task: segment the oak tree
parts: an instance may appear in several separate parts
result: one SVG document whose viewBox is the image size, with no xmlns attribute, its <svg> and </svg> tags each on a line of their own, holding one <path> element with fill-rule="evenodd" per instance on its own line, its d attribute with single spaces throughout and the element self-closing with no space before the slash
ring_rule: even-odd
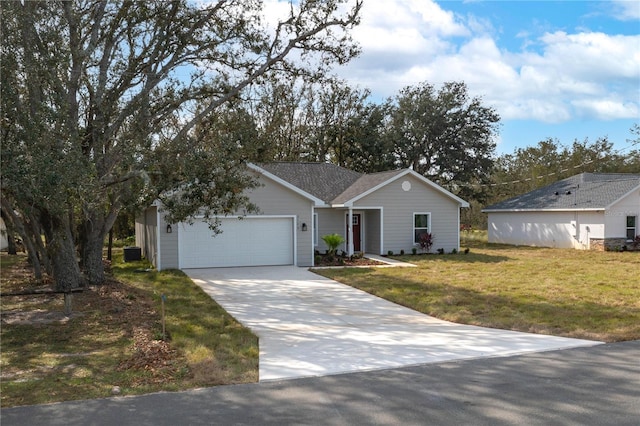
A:
<svg viewBox="0 0 640 426">
<path fill-rule="evenodd" d="M 2 2 L 2 144 L 1 169 L 3 210 L 12 210 L 40 255 L 48 258 L 57 287 L 64 291 L 80 286 L 83 281 L 76 255 L 88 283 L 103 282 L 102 246 L 106 234 L 113 225 L 119 211 L 135 203 L 142 205 L 162 195 L 172 220 L 186 219 L 202 206 L 212 217 L 246 205 L 240 190 L 250 184 L 242 172 L 242 156 L 225 156 L 234 152 L 227 140 L 219 142 L 224 149 L 217 150 L 213 123 L 218 123 L 215 112 L 241 95 L 250 86 L 276 74 L 322 76 L 332 64 L 343 64 L 359 52 L 350 37 L 350 29 L 358 23 L 362 0 L 304 0 L 290 4 L 288 15 L 270 26 L 263 18 L 261 0 L 219 0 L 200 4 L 184 0 L 163 1 L 83 0 L 55 1 Z M 202 135 L 213 135 L 208 146 L 202 142 Z M 46 245 L 38 246 L 39 234 L 44 233 Z"/>
<path fill-rule="evenodd" d="M 385 135 L 393 142 L 397 164 L 401 167 L 408 167 L 465 197 L 469 183 L 489 182 L 500 117 L 494 109 L 483 104 L 481 98 L 470 96 L 464 82 L 448 82 L 438 89 L 434 85 L 426 83 L 404 88 L 395 98 L 389 100 L 390 116 Z"/>
</svg>

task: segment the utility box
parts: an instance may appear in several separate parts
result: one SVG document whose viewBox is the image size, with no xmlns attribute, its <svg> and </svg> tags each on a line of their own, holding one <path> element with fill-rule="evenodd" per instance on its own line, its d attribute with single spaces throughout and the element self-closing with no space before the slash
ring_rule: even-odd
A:
<svg viewBox="0 0 640 426">
<path fill-rule="evenodd" d="M 141 248 L 139 247 L 125 247 L 123 250 L 123 258 L 124 262 L 137 261 L 141 260 Z"/>
</svg>

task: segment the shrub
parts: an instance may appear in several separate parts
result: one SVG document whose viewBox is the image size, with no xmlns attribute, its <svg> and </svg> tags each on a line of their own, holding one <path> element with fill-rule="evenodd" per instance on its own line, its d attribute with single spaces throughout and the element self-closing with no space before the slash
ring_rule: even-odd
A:
<svg viewBox="0 0 640 426">
<path fill-rule="evenodd" d="M 330 234 L 322 236 L 322 240 L 324 241 L 328 248 L 327 255 L 331 256 L 335 255 L 337 249 L 339 245 L 345 242 L 345 239 L 341 235 L 333 233 L 335 234 Z"/>
<path fill-rule="evenodd" d="M 417 254 L 417 249 L 418 248 L 414 247 L 412 249 L 412 254 L 415 255 Z"/>
<path fill-rule="evenodd" d="M 457 254 L 458 252 L 456 248 L 453 248 L 451 252 L 451 254 Z"/>
<path fill-rule="evenodd" d="M 461 224 L 460 226 L 460 230 L 464 232 L 470 233 L 472 230 L 472 226 L 469 224 Z"/>
<path fill-rule="evenodd" d="M 430 251 L 432 247 L 434 242 L 434 238 L 433 234 L 429 232 L 426 232 L 419 235 L 419 245 L 423 252 L 428 252 Z"/>
<path fill-rule="evenodd" d="M 401 248 L 400 255 L 404 255 L 405 253 L 406 252 L 402 249 Z"/>
<path fill-rule="evenodd" d="M 389 256 L 393 256 L 393 252 L 392 250 L 388 250 L 387 255 Z"/>
<path fill-rule="evenodd" d="M 444 248 L 441 248 L 437 249 L 438 254 L 444 254 L 445 252 Z"/>
</svg>

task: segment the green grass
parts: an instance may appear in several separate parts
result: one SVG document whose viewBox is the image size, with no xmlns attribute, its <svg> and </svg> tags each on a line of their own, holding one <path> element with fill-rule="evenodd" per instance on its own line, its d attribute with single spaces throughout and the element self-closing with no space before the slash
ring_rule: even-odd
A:
<svg viewBox="0 0 640 426">
<path fill-rule="evenodd" d="M 2 406 L 25 405 L 86 398 L 109 396 L 112 386 L 119 385 L 130 387 L 129 372 L 117 370 L 121 361 L 132 355 L 132 342 L 129 328 L 121 321 L 112 321 L 86 291 L 85 293 L 74 295 L 74 316 L 62 322 L 17 324 L 3 324 L 1 332 L 2 344 L 2 357 L 0 364 L 2 368 Z M 62 311 L 62 296 L 3 297 L 2 304 L 3 315 L 9 312 L 34 312 L 34 308 L 54 313 Z"/>
<path fill-rule="evenodd" d="M 18 324 L 3 323 L 1 330 L 0 386 L 2 407 L 111 396 L 113 386 L 119 386 L 122 396 L 159 391 L 173 391 L 224 384 L 258 381 L 258 342 L 256 336 L 239 324 L 187 277 L 179 271 L 139 272 L 150 266 L 144 262 L 122 263 L 120 253 L 113 263 L 113 274 L 121 283 L 111 283 L 74 295 L 73 316 L 61 322 Z M 37 296 L 2 297 L 2 314 L 39 310 L 53 313 L 62 311 L 62 296 Z M 23 255 L 18 262 L 2 254 L 2 292 L 28 287 L 19 282 L 26 280 L 18 273 L 18 280 L 10 276 L 12 263 L 25 269 L 26 259 Z M 152 340 L 162 338 L 161 294 L 166 294 L 165 316 L 168 341 Z"/>
<path fill-rule="evenodd" d="M 24 259 L 24 256 L 20 255 L 15 255 L 17 256 L 0 256 L 0 271 L 3 269 L 13 267 L 11 266 L 17 265 L 20 261 Z"/>
<path fill-rule="evenodd" d="M 487 245 L 481 237 L 463 241 L 462 248 L 471 247 L 470 254 L 401 256 L 395 258 L 416 264 L 417 268 L 319 270 L 320 274 L 424 313 L 453 322 L 545 334 L 600 340 L 609 342 L 640 339 L 640 253 L 620 253 Z"/>
<path fill-rule="evenodd" d="M 157 310 L 161 312 L 161 296 L 165 295 L 165 318 L 166 330 L 174 346 L 185 354 L 190 369 L 194 375 L 194 382 L 200 386 L 258 381 L 258 341 L 256 336 L 240 324 L 199 287 L 194 284 L 183 272 L 177 270 L 141 272 L 147 265 L 142 262 L 118 263 L 113 269 L 114 276 L 120 280 L 135 286 L 152 291 Z"/>
</svg>

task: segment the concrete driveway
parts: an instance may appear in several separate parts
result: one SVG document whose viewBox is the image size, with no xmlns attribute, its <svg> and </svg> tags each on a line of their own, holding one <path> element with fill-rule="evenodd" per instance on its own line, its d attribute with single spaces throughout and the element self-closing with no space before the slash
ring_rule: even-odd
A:
<svg viewBox="0 0 640 426">
<path fill-rule="evenodd" d="M 600 344 L 600 342 L 541 335 L 455 324 L 431 317 L 312 273 L 305 269 L 291 266 L 273 267 L 193 269 L 183 271 L 219 304 L 239 321 L 258 335 L 260 344 L 259 381 L 329 375 L 341 373 L 391 368 L 454 360 L 503 356 Z"/>
</svg>

